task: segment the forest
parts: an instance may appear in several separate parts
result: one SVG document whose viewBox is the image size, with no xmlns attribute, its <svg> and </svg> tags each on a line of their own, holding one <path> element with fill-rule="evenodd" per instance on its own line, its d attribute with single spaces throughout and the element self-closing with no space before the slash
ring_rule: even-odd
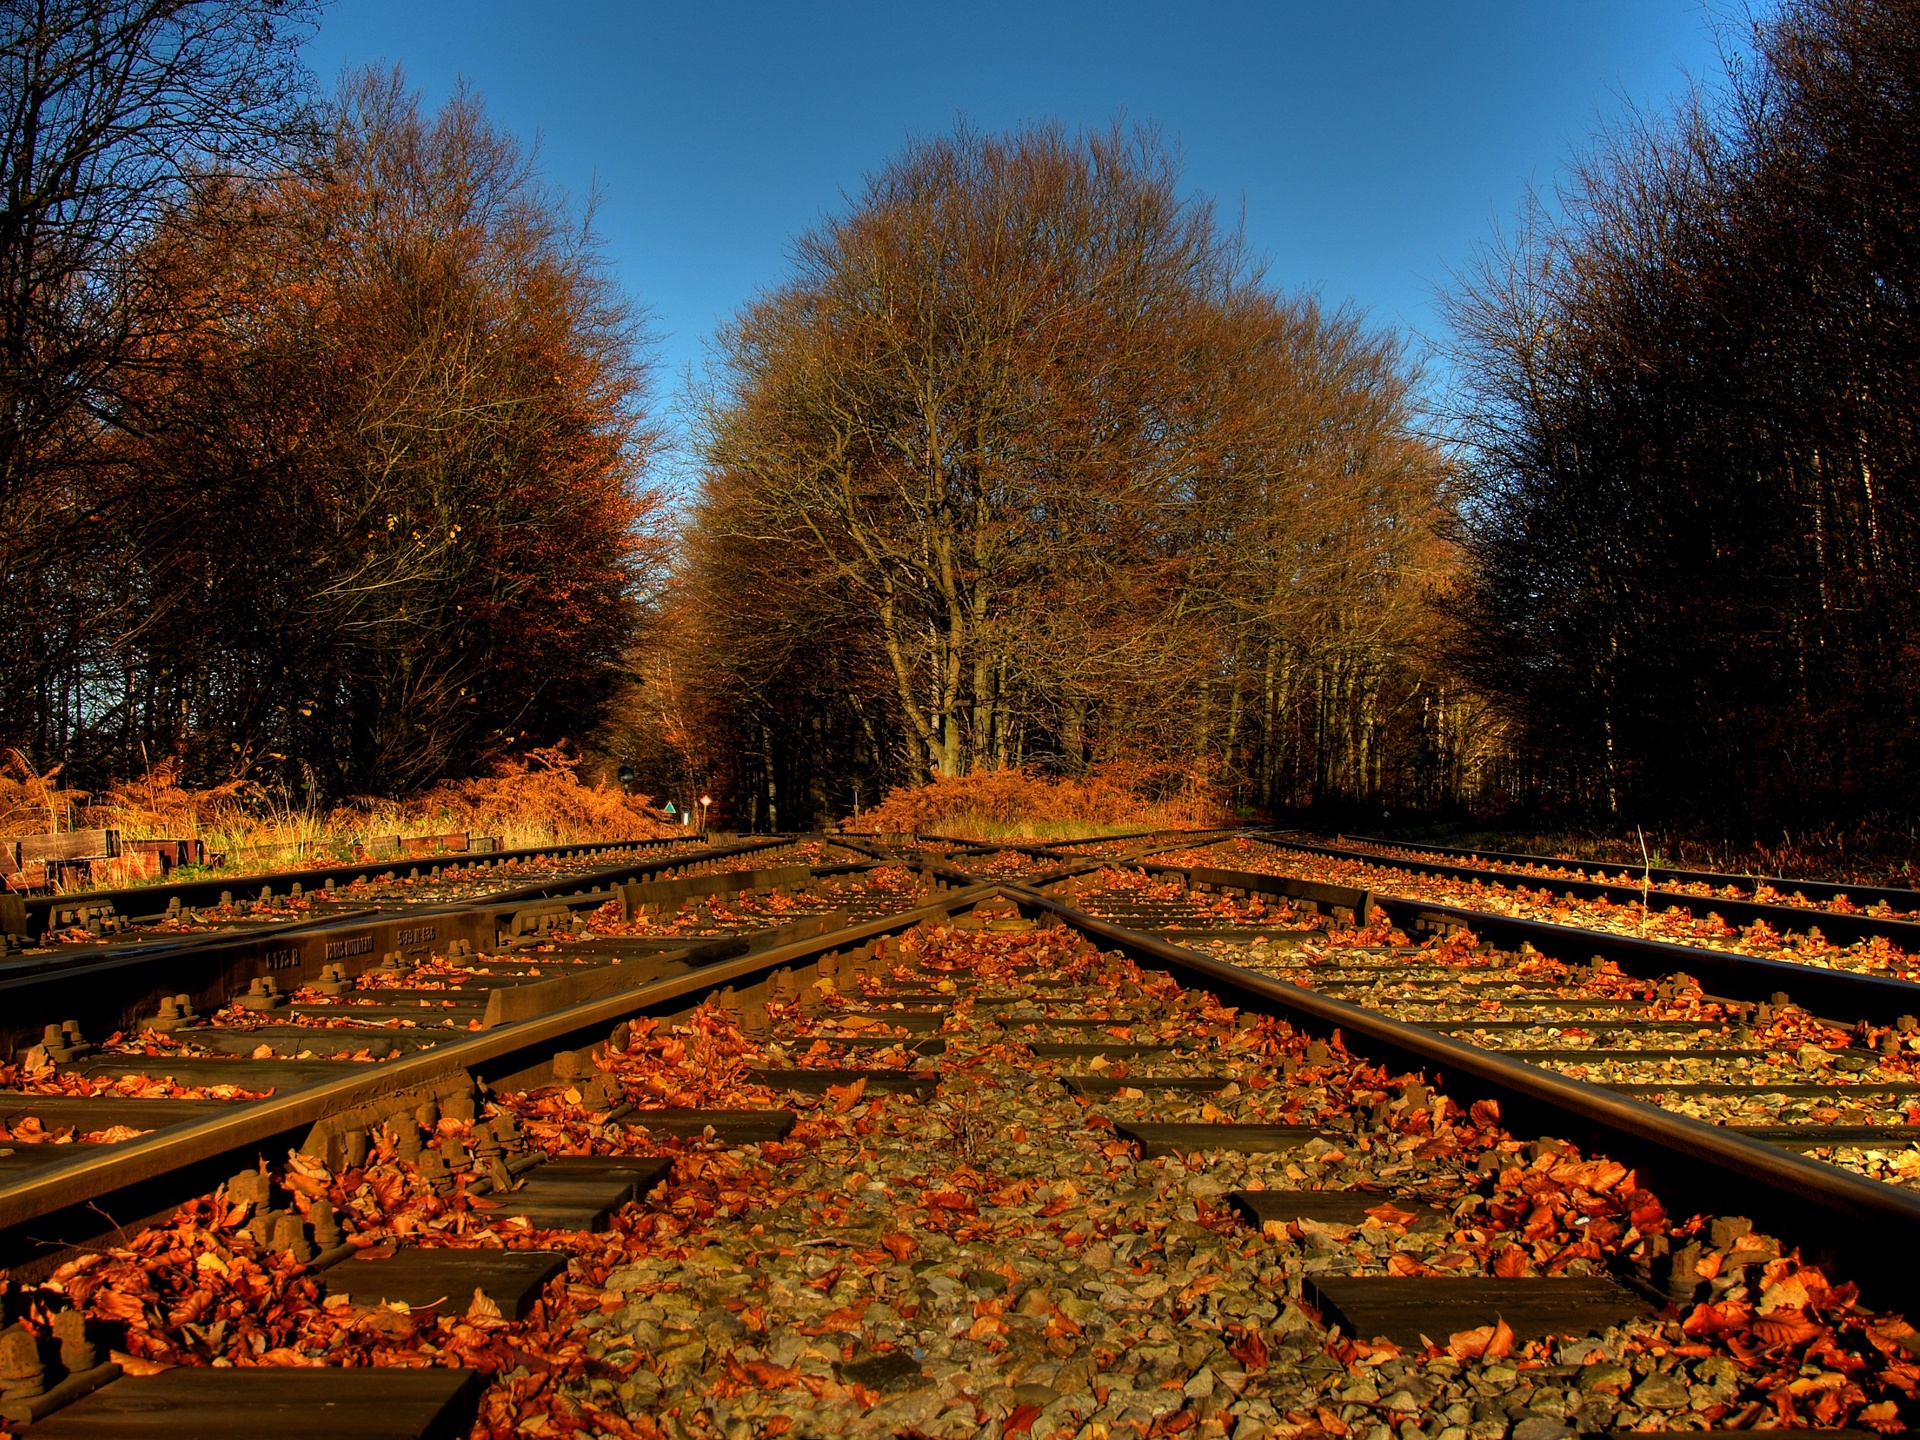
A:
<svg viewBox="0 0 1920 1440">
<path fill-rule="evenodd" d="M 919 788 L 1025 775 L 1220 817 L 1431 815 L 1758 834 L 1818 824 L 1908 828 L 1920 775 L 1915 719 L 1915 280 L 1920 251 L 1920 3 L 1793 0 L 1753 24 L 1740 59 L 1671 113 L 1638 117 L 1597 138 L 1451 279 L 1438 350 L 1318 295 L 1281 288 L 1152 126 L 955 128 L 912 140 L 848 191 L 713 338 L 711 366 L 679 400 L 695 488 L 667 484 L 667 406 L 648 368 L 643 301 L 616 282 L 583 211 L 466 92 L 430 112 L 398 71 L 351 72 L 325 93 L 298 60 L 318 11 L 301 0 L 64 0 L 7 16 L 0 282 L 0 741 L 23 767 L 99 788 L 163 763 L 195 785 L 249 780 L 299 806 L 409 793 L 564 743 L 589 771 L 683 803 L 710 792 L 718 825 L 817 828 Z"/>
</svg>

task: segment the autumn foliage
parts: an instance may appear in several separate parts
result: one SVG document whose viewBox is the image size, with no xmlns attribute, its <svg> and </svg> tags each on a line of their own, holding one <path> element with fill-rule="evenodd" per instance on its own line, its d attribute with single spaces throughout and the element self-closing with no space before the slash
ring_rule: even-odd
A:
<svg viewBox="0 0 1920 1440">
<path fill-rule="evenodd" d="M 792 274 L 722 329 L 714 387 L 700 413 L 705 472 L 667 610 L 678 695 L 706 723 L 739 822 L 790 827 L 845 813 L 898 785 L 1027 767 L 1069 778 L 1116 759 L 1192 770 L 1243 804 L 1284 805 L 1326 794 L 1360 796 L 1453 777 L 1465 727 L 1445 685 L 1421 689 L 1422 589 L 1447 568 L 1433 525 L 1444 467 L 1411 423 L 1411 371 L 1395 342 L 1348 315 L 1272 291 L 1206 201 L 1183 198 L 1175 160 L 1155 134 L 1037 126 L 995 136 L 962 129 L 908 144 L 840 211 L 798 240 Z"/>
<path fill-rule="evenodd" d="M 152 340 L 154 380 L 138 389 L 142 434 L 123 443 L 125 486 L 111 498 L 133 541 L 142 633 L 125 658 L 142 707 L 127 723 L 209 765 L 223 750 L 330 794 L 399 791 L 592 723 L 631 632 L 655 499 L 635 483 L 647 449 L 632 317 L 556 200 L 538 187 L 518 149 L 463 95 L 429 118 L 395 76 L 367 73 L 342 92 L 327 150 L 308 168 L 201 195 L 153 240 L 146 257 L 198 324 Z"/>
<path fill-rule="evenodd" d="M 554 745 L 494 760 L 484 775 L 445 780 L 398 799 L 364 796 L 327 808 L 298 806 L 256 781 L 241 779 L 199 788 L 185 783 L 178 759 L 163 760 L 137 778 L 121 780 L 96 793 L 65 787 L 57 769 L 36 776 L 16 754 L 0 776 L 0 835 L 73 827 L 114 829 L 125 840 L 148 838 L 200 839 L 209 858 L 221 857 L 228 866 L 257 867 L 346 857 L 352 846 L 382 837 L 464 833 L 495 838 L 508 848 L 595 841 L 669 838 L 687 833 L 656 810 L 651 797 L 615 786 L 579 753 Z"/>
<path fill-rule="evenodd" d="M 396 72 L 350 74 L 308 140 L 249 170 L 197 176 L 126 240 L 128 334 L 84 464 L 72 469 L 70 503 L 89 515 L 85 568 L 66 577 L 63 594 L 99 621 L 90 643 L 68 645 L 41 678 L 64 711 L 22 705 L 0 721 L 36 764 L 64 763 L 68 779 L 96 787 L 172 756 L 192 788 L 256 780 L 297 808 L 323 808 L 353 794 L 402 795 L 449 774 L 485 774 L 493 760 L 591 731 L 623 671 L 648 574 L 661 565 L 660 498 L 643 480 L 651 451 L 638 320 L 566 199 L 541 185 L 526 154 L 464 92 L 429 114 Z"/>
<path fill-rule="evenodd" d="M 555 746 L 495 761 L 489 775 L 443 781 L 398 803 L 374 802 L 357 811 L 394 819 L 403 830 L 444 828 L 497 836 L 543 834 L 557 843 L 680 837 L 689 832 L 663 818 L 646 795 L 628 793 L 604 780 L 582 780 L 582 759 Z M 357 807 L 344 807 L 333 814 L 332 828 L 343 831 Z"/>
<path fill-rule="evenodd" d="M 1218 797 L 1193 777 L 1166 772 L 1140 773 L 1119 765 L 1098 767 L 1082 777 L 1052 779 L 1023 770 L 980 771 L 964 776 L 938 778 L 923 786 L 898 787 L 849 826 L 868 833 L 938 833 L 970 838 L 998 838 L 1026 834 L 1055 837 L 1108 830 L 1196 828 L 1218 821 L 1223 810 Z"/>
</svg>

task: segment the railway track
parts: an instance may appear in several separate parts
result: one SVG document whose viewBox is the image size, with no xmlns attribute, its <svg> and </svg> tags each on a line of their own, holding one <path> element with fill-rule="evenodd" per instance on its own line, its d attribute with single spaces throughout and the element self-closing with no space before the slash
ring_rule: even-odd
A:
<svg viewBox="0 0 1920 1440">
<path fill-rule="evenodd" d="M 131 887 L 58 894 L 0 894 L 0 955 L 16 957 L 72 956 L 178 944 L 198 936 L 237 933 L 331 918 L 366 908 L 404 909 L 461 903 L 506 889 L 556 883 L 621 862 L 691 853 L 712 847 L 704 835 L 681 839 L 572 844 L 526 849 L 389 858 L 357 864 L 175 880 Z"/>
<path fill-rule="evenodd" d="M 1880 906 L 1882 913 L 1654 889 L 1606 881 L 1543 877 L 1280 837 L 1243 835 L 1223 844 L 1186 850 L 1179 858 L 1303 875 L 1373 889 L 1386 895 L 1510 919 L 1537 919 L 1611 934 L 1787 961 L 1797 966 L 1851 971 L 1910 980 L 1920 977 L 1920 923 Z"/>
<path fill-rule="evenodd" d="M 93 959 L 161 953 L 218 937 L 270 934 L 362 914 L 424 910 L 471 902 L 494 895 L 560 884 L 625 862 L 645 864 L 710 849 L 706 840 L 594 846 L 578 845 L 421 862 L 309 869 L 61 895 L 11 896 L 0 917 L 6 943 L 0 973 L 17 974 L 54 964 L 84 963 Z"/>
<path fill-rule="evenodd" d="M 1661 872 L 1658 881 L 1651 866 L 1637 877 L 1623 867 L 1595 872 L 1531 857 L 1519 865 L 1488 857 L 1457 864 L 1419 853 L 1399 853 L 1377 842 L 1319 844 L 1290 839 L 1290 845 L 1332 857 L 1379 861 L 1393 868 L 1441 878 L 1492 883 L 1507 888 L 1527 888 L 1622 906 L 1635 905 L 1682 911 L 1702 919 L 1716 914 L 1741 930 L 1760 923 L 1780 934 L 1802 934 L 1817 926 L 1828 939 L 1845 945 L 1880 937 L 1908 950 L 1920 939 L 1920 893 L 1879 887 L 1863 888 L 1857 898 L 1845 885 L 1741 877 L 1703 872 Z"/>
<path fill-rule="evenodd" d="M 1644 1103 L 1620 1066 L 1730 1062 L 1804 1036 L 1851 1086 L 1904 1085 L 1912 1032 L 1708 989 L 1535 943 L 1471 939 L 1445 911 L 1319 882 L 1155 861 L 1193 838 L 1144 836 L 1101 849 L 801 841 L 621 870 L 439 910 L 426 937 L 421 912 L 327 922 L 296 935 L 291 961 L 248 974 L 284 937 L 220 936 L 219 995 L 141 1030 L 96 972 L 87 1015 L 102 1048 L 43 1033 L 5 1074 L 0 1230 L 12 1328 L 0 1334 L 0 1413 L 44 1435 L 223 1435 L 270 1425 L 284 1435 L 1321 1434 L 1379 1440 L 1534 1440 L 1623 1428 L 1897 1427 L 1917 1380 L 1901 1318 L 1871 1308 L 1909 1294 L 1920 1196 L 1784 1145 Z M 19 979 L 24 1033 L 83 996 L 48 969 Z M 1807 970 L 1852 997 L 1898 981 Z M 173 954 L 117 961 L 128 971 L 180 965 Z"/>
<path fill-rule="evenodd" d="M 1692 887 L 1705 892 L 1758 899 L 1776 898 L 1787 903 L 1819 906 L 1844 898 L 1856 908 L 1879 909 L 1910 916 L 1920 910 L 1920 893 L 1910 889 L 1659 866 L 1625 864 L 1352 836 L 1341 843 L 1389 856 L 1401 854 L 1463 860 L 1486 869 L 1518 872 L 1550 879 L 1566 876 L 1602 880 L 1630 886 L 1642 880 L 1663 890 Z"/>
</svg>

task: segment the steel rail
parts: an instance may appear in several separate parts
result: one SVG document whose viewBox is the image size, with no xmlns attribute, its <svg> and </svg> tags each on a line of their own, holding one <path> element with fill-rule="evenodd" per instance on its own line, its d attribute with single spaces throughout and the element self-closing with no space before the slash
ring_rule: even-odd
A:
<svg viewBox="0 0 1920 1440">
<path fill-rule="evenodd" d="M 1436 1082 L 1455 1095 L 1499 1100 L 1505 1122 L 1538 1125 L 1563 1138 L 1583 1140 L 1649 1172 L 1663 1195 L 1713 1213 L 1739 1212 L 1796 1239 L 1811 1258 L 1818 1253 L 1876 1297 L 1905 1302 L 1920 1274 L 1920 1196 L 1567 1077 L 1111 923 L 1021 884 L 1001 888 L 1024 907 L 1043 913 L 1244 1008 L 1279 1016 L 1315 1033 L 1340 1036 L 1343 1043 L 1375 1058 L 1434 1072 Z M 1566 1134 L 1569 1123 L 1585 1135 Z"/>
<path fill-rule="evenodd" d="M 46 967 L 0 970 L 0 1056 L 38 1038 L 40 1026 L 74 1017 L 94 1036 L 135 1025 L 166 997 L 186 992 L 197 1006 L 219 1007 L 263 975 L 282 981 L 316 978 L 321 964 L 344 956 L 372 963 L 390 950 L 417 951 L 457 938 L 490 944 L 497 913 L 566 899 L 586 885 L 590 893 L 642 874 L 739 857 L 790 843 L 780 839 L 761 839 L 607 868 L 469 900 L 405 909 L 375 907 L 269 927 L 185 935 L 166 948 L 115 946 L 88 953 L 49 956 Z M 328 954 L 330 940 L 338 942 L 338 954 Z"/>
<path fill-rule="evenodd" d="M 1050 852 L 1057 846 L 1115 843 L 1131 840 L 1150 840 L 1164 836 L 1197 837 L 1240 834 L 1242 827 L 1195 830 L 1163 829 L 1132 832 L 1108 836 L 1095 836 L 1044 842 L 1001 842 L 942 835 L 930 832 L 915 832 L 915 838 L 961 848 L 970 853 L 993 853 L 1009 849 L 1033 853 L 1043 849 Z"/>
<path fill-rule="evenodd" d="M 422 859 L 430 863 L 473 864 L 541 857 L 569 858 L 609 851 L 654 848 L 684 843 L 681 839 L 610 842 L 605 841 L 485 852 L 449 852 L 436 856 L 395 856 L 373 861 L 272 872 L 232 873 L 184 881 L 46 895 L 15 895 L 24 902 L 29 933 L 38 934 L 48 928 L 49 916 L 56 910 L 111 906 L 112 910 L 150 919 L 164 913 L 170 900 L 178 898 L 182 906 L 195 908 L 218 903 L 220 895 L 243 884 L 287 890 L 296 882 L 306 889 L 324 885 L 329 878 L 342 885 L 361 879 L 372 880 L 403 865 L 417 866 Z M 158 907 L 133 911 L 135 905 Z"/>
<path fill-rule="evenodd" d="M 1723 897 L 1703 897 L 1652 888 L 1645 893 L 1650 914 L 1656 900 L 1666 907 L 1683 909 L 1697 918 L 1718 915 L 1723 921 L 1744 926 L 1763 921 L 1781 934 L 1818 928 L 1824 938 L 1846 945 L 1878 937 L 1900 944 L 1906 952 L 1920 957 L 1920 921 L 1840 913 L 1800 906 Z M 1382 855 L 1304 841 L 1262 837 L 1267 844 L 1321 856 L 1371 864 L 1379 867 L 1518 890 L 1540 891 L 1625 905 L 1637 904 L 1642 899 L 1642 889 L 1608 882 L 1545 877 Z"/>
<path fill-rule="evenodd" d="M 416 1091 L 462 1072 L 481 1078 L 516 1072 L 529 1059 L 603 1040 L 615 1025 L 637 1015 L 690 1007 L 729 986 L 758 983 L 777 969 L 937 919 L 996 894 L 991 884 L 951 892 L 933 903 L 643 984 L 366 1067 L 367 1073 L 301 1086 L 265 1099 L 237 1103 L 233 1113 L 170 1126 L 45 1167 L 0 1186 L 0 1244 L 0 1264 L 16 1264 L 38 1244 L 68 1242 L 25 1232 L 28 1226 L 69 1236 L 74 1226 L 98 1234 L 105 1198 L 162 1185 L 160 1194 L 145 1193 L 135 1206 L 141 1214 L 187 1197 L 212 1174 L 265 1157 L 264 1147 L 280 1144 L 327 1117 L 391 1096 Z M 649 958 L 668 961 L 687 957 L 690 947 Z"/>
<path fill-rule="evenodd" d="M 1622 935 L 1380 893 L 1353 891 L 1370 895 L 1370 903 L 1404 930 L 1428 919 L 1466 928 L 1487 939 L 1530 944 L 1542 953 L 1570 964 L 1585 964 L 1595 956 L 1617 963 L 1625 973 L 1648 979 L 1686 972 L 1718 997 L 1759 1003 L 1785 993 L 1793 1003 L 1847 1028 L 1861 1021 L 1883 1026 L 1920 1011 L 1920 983 Z M 1240 872 L 1183 867 L 1143 860 L 1129 863 L 1150 873 L 1177 874 L 1235 888 L 1272 891 L 1274 881 L 1292 879 L 1265 872 Z"/>
<path fill-rule="evenodd" d="M 1762 885 L 1783 894 L 1798 892 L 1809 900 L 1844 897 L 1863 905 L 1883 903 L 1908 912 L 1920 913 L 1920 890 L 1781 877 L 1576 859 L 1350 835 L 1341 838 L 1367 844 L 1509 864 L 1534 865 L 1571 869 L 1582 875 L 1599 876 L 1644 874 L 1655 883 L 1707 884 L 1716 887 L 1747 887 L 1757 892 Z M 1304 833 L 1287 831 L 1274 834 Z"/>
</svg>

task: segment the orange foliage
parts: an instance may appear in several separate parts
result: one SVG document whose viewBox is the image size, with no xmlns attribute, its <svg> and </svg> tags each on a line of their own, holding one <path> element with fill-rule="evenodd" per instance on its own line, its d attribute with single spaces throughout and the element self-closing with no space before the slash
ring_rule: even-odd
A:
<svg viewBox="0 0 1920 1440">
<path fill-rule="evenodd" d="M 209 827 L 229 825 L 249 811 L 251 803 L 259 801 L 260 787 L 241 778 L 198 790 L 180 785 L 182 765 L 176 757 L 156 762 L 141 779 L 115 781 L 85 809 L 88 824 L 133 834 L 177 838 L 195 837 Z"/>
<path fill-rule="evenodd" d="M 1199 782 L 1164 772 L 1142 772 L 1128 766 L 1097 766 L 1083 778 L 1048 779 L 1023 769 L 977 771 L 967 776 L 938 778 L 922 786 L 897 788 L 850 827 L 868 833 L 931 832 L 996 838 L 1025 826 L 1080 825 L 1095 827 L 1180 828 L 1215 823 L 1220 808 L 1217 797 Z M 1163 798 L 1150 798 L 1157 788 Z"/>
<path fill-rule="evenodd" d="M 37 772 L 18 748 L 9 751 L 9 773 L 0 770 L 0 835 L 42 833 L 55 829 L 86 797 L 86 792 L 59 788 L 56 781 L 62 766 L 57 764 L 43 773 Z"/>
<path fill-rule="evenodd" d="M 201 789 L 181 785 L 181 762 L 173 757 L 154 764 L 142 778 L 117 781 L 89 802 L 85 793 L 53 787 L 54 772 L 35 776 L 20 762 L 22 781 L 0 774 L 0 833 L 37 833 L 49 829 L 48 803 L 81 826 L 115 829 L 125 837 L 204 838 L 209 850 L 240 866 L 317 857 L 373 835 L 414 835 L 457 831 L 503 838 L 508 845 L 666 838 L 686 833 L 657 814 L 646 797 L 580 778 L 581 759 L 554 745 L 495 763 L 491 776 L 441 782 L 402 800 L 364 798 L 324 813 L 284 808 L 262 785 L 244 778 Z"/>
<path fill-rule="evenodd" d="M 589 786 L 579 778 L 580 760 L 556 746 L 528 751 L 524 757 L 496 762 L 491 777 L 443 781 L 397 806 L 403 824 L 429 828 L 442 824 L 480 834 L 495 834 L 532 828 L 549 830 L 555 843 L 663 838 L 687 833 L 659 816 L 646 795 L 629 795 L 603 781 Z"/>
</svg>

